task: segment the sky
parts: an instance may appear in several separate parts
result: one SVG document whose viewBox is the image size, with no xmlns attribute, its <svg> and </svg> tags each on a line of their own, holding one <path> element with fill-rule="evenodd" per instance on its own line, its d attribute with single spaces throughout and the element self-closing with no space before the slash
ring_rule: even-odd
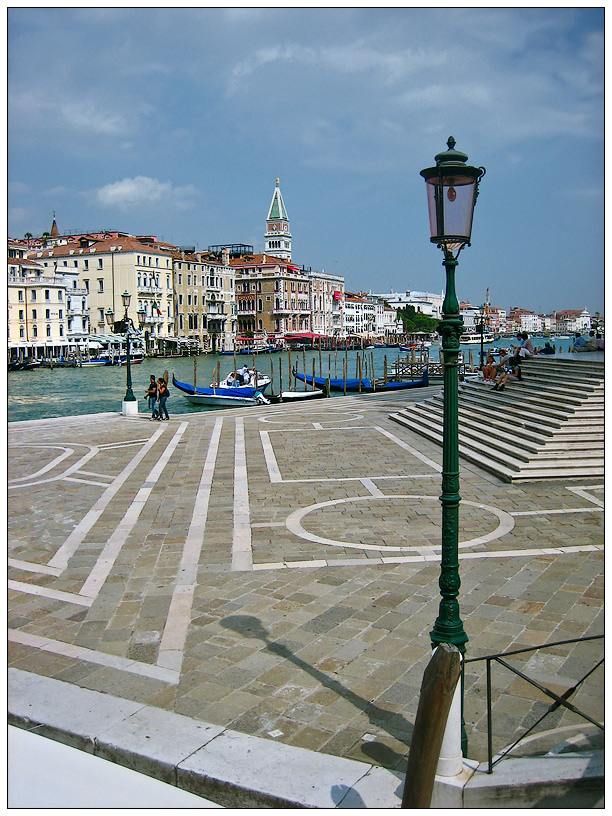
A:
<svg viewBox="0 0 612 816">
<path fill-rule="evenodd" d="M 50 230 L 54 213 L 60 231 L 122 230 L 200 249 L 223 243 L 245 243 L 263 252 L 266 217 L 278 177 L 290 221 L 293 260 L 300 265 L 344 276 L 347 290 L 382 293 L 412 290 L 442 293 L 445 283 L 441 252 L 430 241 L 423 168 L 431 166 L 451 134 L 472 165 L 486 167 L 474 216 L 471 246 L 461 252 L 457 273 L 457 297 L 480 307 L 489 288 L 491 306 L 519 306 L 543 313 L 572 308 L 604 313 L 604 8 L 215 8 L 181 8 L 8 8 L 8 233 L 13 239 Z"/>
</svg>

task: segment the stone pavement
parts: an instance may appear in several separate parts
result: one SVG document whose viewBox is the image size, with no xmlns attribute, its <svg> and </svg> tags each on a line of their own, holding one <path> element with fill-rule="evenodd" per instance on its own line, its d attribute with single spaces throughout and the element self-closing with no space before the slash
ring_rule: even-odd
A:
<svg viewBox="0 0 612 816">
<path fill-rule="evenodd" d="M 267 740 L 399 771 L 404 769 L 439 599 L 441 449 L 387 418 L 410 400 L 421 400 L 431 388 L 419 393 L 341 397 L 319 402 L 180 415 L 163 424 L 112 414 L 10 423 L 8 440 L 9 666 Z M 603 480 L 568 480 L 507 485 L 472 464 L 461 462 L 460 605 L 468 642 L 467 658 L 603 633 Z M 502 751 L 549 707 L 550 699 L 498 664 L 492 669 L 493 751 Z M 603 641 L 596 640 L 517 655 L 508 662 L 560 694 L 579 680 L 603 657 Z M 513 755 L 526 756 L 600 746 L 598 731 L 578 716 L 559 707 Z M 464 713 L 471 760 L 485 761 L 487 748 L 485 663 L 466 664 Z M 603 667 L 587 678 L 571 701 L 595 721 L 603 721 Z"/>
</svg>

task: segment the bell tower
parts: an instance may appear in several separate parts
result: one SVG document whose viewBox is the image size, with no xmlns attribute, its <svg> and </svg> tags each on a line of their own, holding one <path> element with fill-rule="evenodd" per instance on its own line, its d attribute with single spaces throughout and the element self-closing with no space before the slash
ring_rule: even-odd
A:
<svg viewBox="0 0 612 816">
<path fill-rule="evenodd" d="M 276 179 L 276 184 L 268 214 L 265 237 L 265 252 L 276 257 L 286 260 L 291 260 L 291 237 L 289 221 L 279 186 L 279 179 Z"/>
</svg>

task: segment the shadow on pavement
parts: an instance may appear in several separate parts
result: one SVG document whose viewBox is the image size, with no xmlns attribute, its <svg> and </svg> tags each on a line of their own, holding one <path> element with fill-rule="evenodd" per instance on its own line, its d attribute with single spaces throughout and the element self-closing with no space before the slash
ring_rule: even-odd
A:
<svg viewBox="0 0 612 816">
<path fill-rule="evenodd" d="M 288 648 L 280 642 L 270 640 L 269 633 L 256 617 L 244 615 L 232 615 L 218 621 L 223 627 L 239 633 L 246 637 L 259 639 L 265 643 L 267 651 L 289 661 L 316 679 L 323 686 L 335 692 L 367 715 L 371 723 L 384 729 L 392 737 L 404 743 L 408 749 L 414 726 L 400 714 L 392 713 L 357 694 L 344 686 L 340 682 L 317 669 L 297 656 Z M 362 753 L 376 763 L 389 768 L 394 768 L 405 760 L 405 754 L 401 754 L 381 742 L 365 742 L 361 747 Z"/>
</svg>

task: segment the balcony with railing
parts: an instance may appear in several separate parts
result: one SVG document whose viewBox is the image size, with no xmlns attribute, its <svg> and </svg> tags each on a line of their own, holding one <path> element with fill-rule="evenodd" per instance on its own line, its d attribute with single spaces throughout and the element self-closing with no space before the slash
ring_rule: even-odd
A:
<svg viewBox="0 0 612 816">
<path fill-rule="evenodd" d="M 161 286 L 151 285 L 144 286 L 139 284 L 137 287 L 137 295 L 153 295 L 161 297 L 164 291 Z"/>
</svg>

